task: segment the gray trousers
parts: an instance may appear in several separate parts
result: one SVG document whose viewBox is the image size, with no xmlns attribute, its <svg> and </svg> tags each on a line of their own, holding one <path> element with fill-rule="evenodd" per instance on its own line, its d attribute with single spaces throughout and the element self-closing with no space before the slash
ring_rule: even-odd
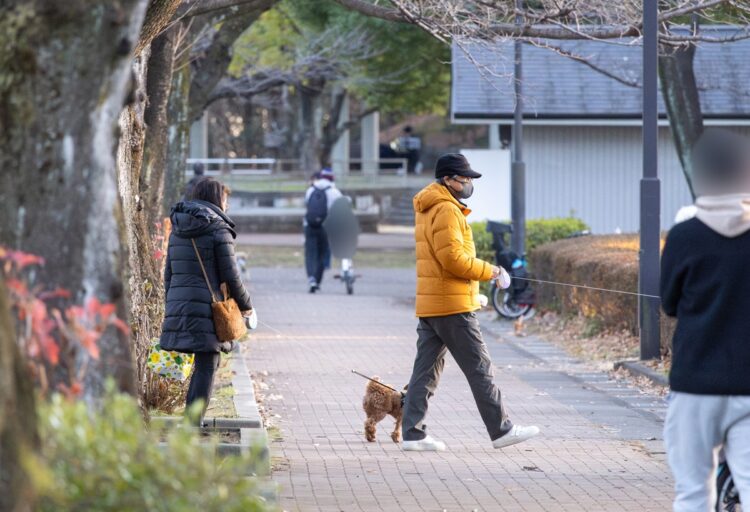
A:
<svg viewBox="0 0 750 512">
<path fill-rule="evenodd" d="M 675 479 L 675 499 L 673 508 L 674 512 L 706 512 L 715 510 L 717 490 L 715 486 L 718 449 L 723 446 L 730 470 L 744 508 L 750 501 L 750 396 L 706 395 L 672 392 L 670 396 L 667 416 L 664 429 L 664 436 L 669 464 Z"/>
<path fill-rule="evenodd" d="M 495 440 L 511 430 L 512 424 L 508 418 L 503 407 L 499 388 L 493 383 L 494 371 L 487 347 L 482 338 L 478 320 L 474 312 L 440 317 L 420 318 L 418 328 L 417 354 L 415 360 L 412 375 L 407 389 L 402 427 L 403 439 L 409 441 L 423 439 L 426 435 L 426 426 L 424 422 L 427 412 L 429 398 L 434 395 L 443 369 L 446 350 L 450 352 L 467 379 L 479 411 L 491 439 Z"/>
</svg>

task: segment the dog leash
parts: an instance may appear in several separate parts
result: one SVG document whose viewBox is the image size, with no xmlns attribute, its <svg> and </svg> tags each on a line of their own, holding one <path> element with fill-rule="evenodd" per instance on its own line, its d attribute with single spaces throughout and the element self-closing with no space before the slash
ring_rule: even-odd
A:
<svg viewBox="0 0 750 512">
<path fill-rule="evenodd" d="M 352 369 L 351 372 L 364 378 L 370 381 L 380 385 L 391 390 L 395 392 L 400 393 L 399 391 L 392 387 L 388 385 L 374 379 L 366 375 L 361 373 L 356 370 Z"/>
<path fill-rule="evenodd" d="M 587 286 L 588 285 L 580 285 L 535 279 L 530 278 L 512 277 L 511 280 L 518 280 L 545 284 L 549 284 L 590 290 L 595 291 L 600 291 L 614 293 L 651 298 L 660 299 L 660 296 L 656 295 L 642 294 L 641 293 L 610 289 Z"/>
</svg>

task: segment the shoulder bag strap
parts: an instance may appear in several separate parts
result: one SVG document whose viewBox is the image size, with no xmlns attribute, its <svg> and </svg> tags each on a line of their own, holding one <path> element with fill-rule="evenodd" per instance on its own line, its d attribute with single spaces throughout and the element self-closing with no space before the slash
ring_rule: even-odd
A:
<svg viewBox="0 0 750 512">
<path fill-rule="evenodd" d="M 202 259 L 195 242 L 195 239 L 191 239 L 192 244 L 194 248 L 199 263 L 207 285 L 209 291 L 211 295 L 212 302 L 217 302 L 207 274 Z"/>
</svg>

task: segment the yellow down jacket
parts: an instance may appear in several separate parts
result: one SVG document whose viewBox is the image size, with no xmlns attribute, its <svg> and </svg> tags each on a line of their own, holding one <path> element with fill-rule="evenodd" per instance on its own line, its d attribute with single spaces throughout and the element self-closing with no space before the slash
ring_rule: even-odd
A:
<svg viewBox="0 0 750 512">
<path fill-rule="evenodd" d="M 416 316 L 421 317 L 443 316 L 480 310 L 478 281 L 490 280 L 492 276 L 492 265 L 476 257 L 476 250 L 471 229 L 465 217 L 471 212 L 453 196 L 446 187 L 438 183 L 433 183 L 421 190 L 414 198 L 417 271 Z"/>
</svg>

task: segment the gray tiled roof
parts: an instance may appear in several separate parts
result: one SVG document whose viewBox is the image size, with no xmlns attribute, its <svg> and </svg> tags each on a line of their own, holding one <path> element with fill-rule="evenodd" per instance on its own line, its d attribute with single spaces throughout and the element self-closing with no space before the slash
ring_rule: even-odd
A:
<svg viewBox="0 0 750 512">
<path fill-rule="evenodd" d="M 526 118 L 549 119 L 638 119 L 641 114 L 641 89 L 625 85 L 552 50 L 525 44 L 523 48 L 523 78 Z M 470 43 L 463 46 L 470 51 L 471 59 L 454 43 L 451 113 L 455 119 L 511 119 L 514 107 L 513 90 L 513 42 L 499 42 L 490 47 L 479 43 Z M 721 44 L 702 43 L 697 49 L 695 66 L 704 116 L 717 119 L 750 118 L 750 40 Z M 641 80 L 641 47 L 588 41 L 551 41 L 550 44 L 588 59 L 597 66 L 636 82 Z M 730 27 L 714 27 L 703 30 L 729 35 L 738 29 Z M 659 108 L 663 114 L 664 108 L 660 97 Z"/>
</svg>

